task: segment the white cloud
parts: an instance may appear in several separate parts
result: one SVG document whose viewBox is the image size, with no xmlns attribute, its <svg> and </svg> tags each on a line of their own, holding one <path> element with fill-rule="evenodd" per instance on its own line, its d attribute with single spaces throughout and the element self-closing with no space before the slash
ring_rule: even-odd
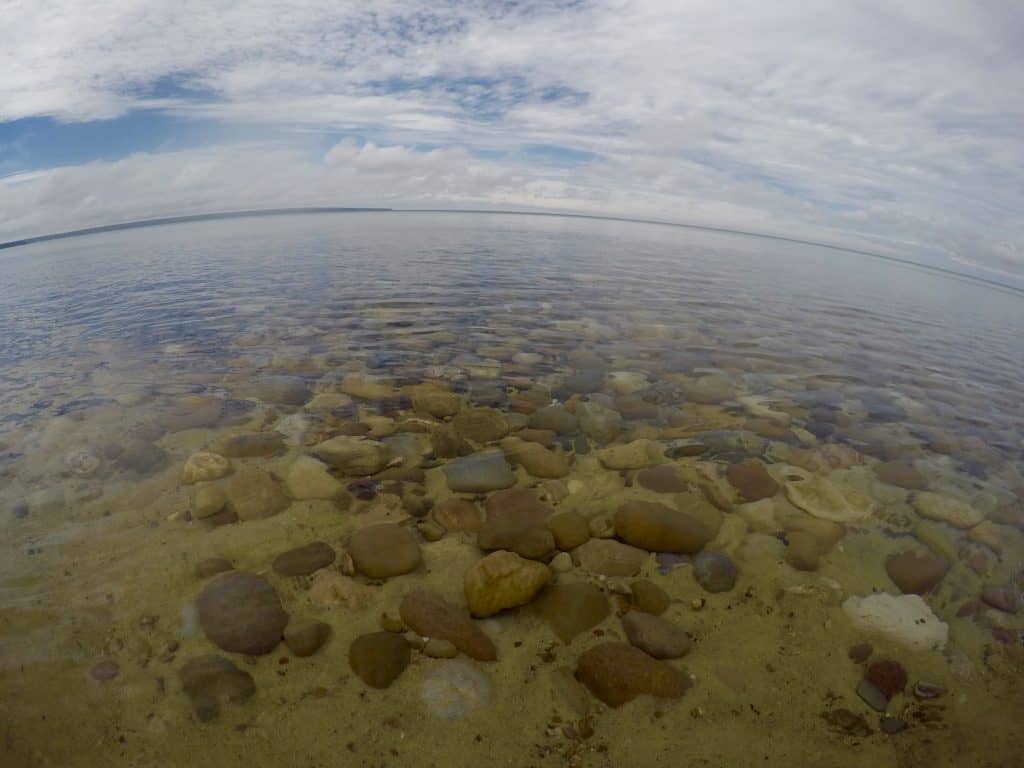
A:
<svg viewBox="0 0 1024 768">
<path fill-rule="evenodd" d="M 1024 8 L 997 0 L 801 1 L 620 0 L 504 2 L 440 0 L 189 2 L 111 0 L 102 4 L 16 0 L 0 5 L 0 21 L 9 31 L 0 52 L 0 121 L 47 114 L 65 121 L 96 120 L 142 108 L 215 121 L 226 129 L 251 124 L 295 131 L 293 144 L 260 149 L 234 144 L 172 156 L 142 156 L 57 170 L 30 183 L 0 187 L 2 231 L 22 234 L 64 228 L 68 211 L 86 223 L 196 209 L 298 204 L 469 201 L 493 205 L 529 205 L 679 219 L 870 243 L 885 238 L 908 252 L 924 246 L 1001 272 L 1019 270 L 1024 231 L 1024 88 Z M 594 160 L 557 167 L 523 151 L 538 143 L 597 154 Z M 336 144 L 327 154 L 310 154 L 307 136 L 333 132 L 368 138 Z M 253 152 L 286 183 L 275 185 L 253 176 Z M 168 183 L 147 176 L 167 167 Z"/>
</svg>

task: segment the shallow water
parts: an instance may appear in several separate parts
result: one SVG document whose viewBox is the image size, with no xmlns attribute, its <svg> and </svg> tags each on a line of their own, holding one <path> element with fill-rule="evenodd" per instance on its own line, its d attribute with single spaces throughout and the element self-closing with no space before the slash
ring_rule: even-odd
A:
<svg viewBox="0 0 1024 768">
<path fill-rule="evenodd" d="M 0 680 L 4 765 L 227 765 L 260 763 L 327 765 L 677 765 L 682 750 L 693 765 L 1014 765 L 1022 700 L 1022 565 L 1024 296 L 843 251 L 736 235 L 627 223 L 493 215 L 374 213 L 202 222 L 101 234 L 11 249 L 0 256 L 0 510 L 6 553 L 0 568 Z M 482 535 L 439 527 L 440 511 L 455 495 L 517 526 L 511 547 L 548 526 L 529 514 L 577 513 L 588 535 L 643 543 L 619 510 L 641 500 L 700 531 L 688 552 L 652 554 L 667 538 L 649 544 L 622 576 L 583 553 L 528 552 L 550 585 L 476 624 L 496 645 L 497 661 L 434 659 L 418 650 L 387 688 L 370 688 L 348 663 L 356 637 L 400 625 L 400 601 L 418 587 L 437 591 L 466 618 L 464 580 L 479 579 Z M 256 656 L 216 647 L 196 598 L 206 587 L 195 565 L 214 556 L 267 579 L 291 618 L 330 624 L 330 638 L 308 659 L 284 643 Z M 684 675 L 687 689 L 679 699 L 643 694 L 616 708 L 601 700 L 580 658 L 590 647 L 627 639 L 621 618 L 637 601 L 630 584 L 646 577 L 671 599 L 663 617 L 689 635 L 689 650 L 651 674 Z M 925 626 L 949 629 L 923 646 L 854 622 L 850 598 L 901 593 L 890 557 L 909 551 L 898 580 L 924 585 Z M 449 453 L 491 450 L 514 464 L 514 482 L 548 505 L 524 512 L 497 491 L 453 492 Z M 190 659 L 216 652 L 253 677 L 255 694 L 206 710 L 185 694 L 179 672 Z M 420 551 L 409 572 L 370 580 L 352 533 L 379 523 L 396 523 Z M 591 583 L 609 610 L 567 643 L 559 639 L 543 607 L 554 586 Z M 326 541 L 338 557 L 316 573 L 288 577 L 270 566 L 278 554 L 314 541 Z M 726 555 L 738 571 L 734 586 L 713 593 L 697 582 L 691 560 L 697 548 Z M 878 683 L 882 660 L 898 661 L 908 680 L 877 712 L 856 691 L 865 675 Z M 380 453 L 371 478 L 318 445 L 341 434 Z M 198 451 L 233 453 L 208 482 L 188 483 L 186 460 Z M 329 463 L 300 478 L 295 460 L 313 454 Z M 424 381 L 445 407 L 425 406 Z M 202 490 L 217 508 L 200 520 Z M 854 661 L 849 650 L 870 642 L 867 659 Z M 243 448 L 226 437 L 257 433 Z M 579 418 L 592 407 L 604 427 Z M 527 448 L 522 434 L 549 447 Z"/>
</svg>

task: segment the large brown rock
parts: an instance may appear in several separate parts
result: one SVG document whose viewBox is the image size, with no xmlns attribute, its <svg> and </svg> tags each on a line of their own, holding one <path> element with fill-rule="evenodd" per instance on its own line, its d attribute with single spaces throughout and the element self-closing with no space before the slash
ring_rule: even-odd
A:
<svg viewBox="0 0 1024 768">
<path fill-rule="evenodd" d="M 267 654 L 278 645 L 288 618 L 273 587 L 262 577 L 244 571 L 230 571 L 216 576 L 205 585 L 196 602 L 200 624 L 208 639 L 223 650 L 251 655 Z"/>
<path fill-rule="evenodd" d="M 541 560 L 549 558 L 555 551 L 555 539 L 546 526 L 546 521 L 553 510 L 539 501 L 532 492 L 525 489 L 508 489 L 491 495 L 486 502 L 488 513 L 486 521 L 478 532 L 478 546 L 485 551 L 508 550 L 527 558 Z"/>
<path fill-rule="evenodd" d="M 642 470 L 637 474 L 636 481 L 639 486 L 658 493 L 675 493 L 686 492 L 689 488 L 689 484 L 680 477 L 672 465 L 663 465 Z"/>
<path fill-rule="evenodd" d="M 385 631 L 380 631 L 359 636 L 352 642 L 349 652 L 349 661 L 351 669 L 368 685 L 375 688 L 387 688 L 405 670 L 410 660 L 410 647 L 402 635 Z"/>
<path fill-rule="evenodd" d="M 689 652 L 692 643 L 687 633 L 669 620 L 651 614 L 638 611 L 629 611 L 622 619 L 623 628 L 630 643 L 656 659 L 680 658 Z"/>
<path fill-rule="evenodd" d="M 621 506 L 615 516 L 615 529 L 617 537 L 632 545 L 651 551 L 693 554 L 700 550 L 712 537 L 712 532 L 701 522 L 684 513 L 654 502 L 630 501 Z"/>
<path fill-rule="evenodd" d="M 585 582 L 552 585 L 542 593 L 535 603 L 537 611 L 563 643 L 569 644 L 576 636 L 600 624 L 610 613 L 609 601 L 603 592 L 595 586 Z"/>
<path fill-rule="evenodd" d="M 507 460 L 514 465 L 522 466 L 531 476 L 543 478 L 560 478 L 566 476 L 570 470 L 569 462 L 565 455 L 546 448 L 538 443 L 530 442 L 514 437 L 507 437 L 501 441 L 501 446 Z"/>
<path fill-rule="evenodd" d="M 774 496 L 779 491 L 779 485 L 768 472 L 764 464 L 760 460 L 751 458 L 729 466 L 726 472 L 726 477 L 730 484 L 737 490 L 744 501 L 751 502 Z"/>
<path fill-rule="evenodd" d="M 277 482 L 265 471 L 253 468 L 238 470 L 227 482 L 227 494 L 229 506 L 239 520 L 246 521 L 261 519 L 272 516 L 284 510 L 288 505 L 289 501 Z"/>
<path fill-rule="evenodd" d="M 551 573 L 545 565 L 524 558 L 512 552 L 502 550 L 494 552 L 478 561 L 465 575 L 464 590 L 470 613 L 475 617 L 487 617 L 506 609 L 527 605 L 550 579 Z"/>
<path fill-rule="evenodd" d="M 592 573 L 606 576 L 619 577 L 633 576 L 639 573 L 643 563 L 648 556 L 648 551 L 611 539 L 593 538 L 572 551 L 573 560 L 580 567 Z"/>
<path fill-rule="evenodd" d="M 407 529 L 392 523 L 383 523 L 362 528 L 353 533 L 349 541 L 348 550 L 358 571 L 366 576 L 377 580 L 408 573 L 418 568 L 422 560 L 420 546 L 411 532 Z"/>
<path fill-rule="evenodd" d="M 923 595 L 932 590 L 943 578 L 950 568 L 950 563 L 943 558 L 930 553 L 918 553 L 908 550 L 888 557 L 885 563 L 886 572 L 903 593 Z"/>
<path fill-rule="evenodd" d="M 273 570 L 280 575 L 292 577 L 309 575 L 332 564 L 337 556 L 332 547 L 324 542 L 318 541 L 289 550 L 277 556 L 272 564 Z"/>
<path fill-rule="evenodd" d="M 680 698 L 692 684 L 689 678 L 678 670 L 662 661 L 658 661 L 642 651 L 628 644 L 620 642 L 606 642 L 591 648 L 580 656 L 575 673 L 576 679 L 582 683 L 598 698 L 610 707 L 618 707 L 630 701 L 639 695 L 651 695 L 664 698 Z"/>
<path fill-rule="evenodd" d="M 497 650 L 490 638 L 479 628 L 466 611 L 453 605 L 437 594 L 424 590 L 415 590 L 404 597 L 399 606 L 399 613 L 402 620 L 409 628 L 422 636 L 447 640 L 465 654 L 478 660 L 489 661 L 497 659 Z"/>
<path fill-rule="evenodd" d="M 476 504 L 469 500 L 457 497 L 450 497 L 436 506 L 432 512 L 435 521 L 449 531 L 457 531 L 478 532 L 484 523 L 484 517 L 482 512 Z"/>
</svg>

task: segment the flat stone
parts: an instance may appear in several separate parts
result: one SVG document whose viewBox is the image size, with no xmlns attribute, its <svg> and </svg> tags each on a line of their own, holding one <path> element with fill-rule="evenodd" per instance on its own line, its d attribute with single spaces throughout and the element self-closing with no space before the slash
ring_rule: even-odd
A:
<svg viewBox="0 0 1024 768">
<path fill-rule="evenodd" d="M 238 470 L 228 481 L 226 490 L 229 504 L 239 520 L 245 521 L 263 519 L 274 515 L 287 508 L 289 501 L 277 482 L 265 471 L 253 468 Z"/>
<path fill-rule="evenodd" d="M 467 611 L 453 605 L 434 592 L 423 590 L 414 590 L 406 595 L 400 603 L 399 612 L 402 621 L 411 629 L 424 637 L 445 639 L 451 642 L 461 651 L 472 658 L 483 661 L 497 660 L 497 651 L 492 641 L 476 624 L 470 617 Z"/>
<path fill-rule="evenodd" d="M 471 615 L 475 617 L 487 617 L 507 609 L 527 605 L 550 579 L 551 573 L 545 565 L 526 559 L 512 552 L 502 550 L 494 552 L 478 561 L 466 574 L 464 586 L 466 599 Z"/>
<path fill-rule="evenodd" d="M 207 558 L 200 561 L 195 565 L 194 572 L 198 578 L 205 579 L 235 569 L 229 560 L 222 558 Z"/>
<path fill-rule="evenodd" d="M 273 570 L 280 575 L 288 577 L 305 576 L 330 565 L 335 561 L 336 554 L 333 548 L 325 542 L 317 541 L 300 547 L 289 550 L 277 556 L 272 564 Z"/>
<path fill-rule="evenodd" d="M 863 678 L 858 685 L 856 691 L 857 695 L 866 703 L 875 710 L 884 713 L 888 705 L 888 700 L 884 694 L 869 680 Z"/>
<path fill-rule="evenodd" d="M 444 471 L 449 489 L 454 492 L 481 493 L 510 487 L 516 482 L 515 476 L 501 451 L 485 451 L 454 459 L 444 465 Z"/>
<path fill-rule="evenodd" d="M 266 457 L 274 455 L 285 449 L 284 435 L 275 431 L 263 432 L 243 433 L 230 435 L 217 440 L 210 448 L 214 452 L 230 458 L 243 458 Z"/>
<path fill-rule="evenodd" d="M 326 500 L 333 500 L 341 497 L 345 492 L 345 486 L 331 474 L 327 465 L 313 457 L 304 455 L 296 458 L 290 466 L 284 479 L 289 492 L 294 499 L 301 500 L 319 499 Z"/>
<path fill-rule="evenodd" d="M 181 483 L 186 484 L 216 480 L 224 477 L 231 472 L 231 465 L 229 460 L 223 456 L 213 452 L 197 452 L 189 456 L 184 465 L 181 476 Z"/>
<path fill-rule="evenodd" d="M 903 593 L 923 595 L 930 591 L 939 584 L 950 568 L 950 563 L 944 559 L 930 553 L 918 553 L 908 550 L 888 557 L 885 562 L 886 572 Z"/>
<path fill-rule="evenodd" d="M 639 439 L 628 443 L 609 446 L 598 451 L 597 455 L 600 462 L 606 469 L 618 470 L 641 469 L 661 463 L 664 459 L 663 447 L 660 443 L 647 439 Z"/>
<path fill-rule="evenodd" d="M 433 508 L 432 514 L 436 522 L 448 531 L 455 531 L 478 532 L 484 523 L 484 515 L 478 506 L 471 501 L 457 497 L 451 497 Z"/>
<path fill-rule="evenodd" d="M 568 551 L 575 549 L 588 541 L 591 537 L 588 519 L 576 512 L 571 511 L 555 514 L 548 518 L 545 523 L 554 538 L 555 545 L 559 550 Z"/>
<path fill-rule="evenodd" d="M 183 689 L 190 701 L 197 719 L 201 722 L 207 722 L 216 717 L 223 702 L 227 701 L 238 703 L 250 698 L 255 691 L 254 680 L 249 673 L 239 669 L 229 659 L 213 654 L 207 654 L 189 660 L 178 672 L 179 679 Z"/>
<path fill-rule="evenodd" d="M 711 539 L 713 534 L 703 523 L 684 513 L 654 502 L 630 501 L 621 506 L 615 516 L 615 529 L 617 537 L 631 545 L 652 551 L 692 554 L 698 551 Z"/>
<path fill-rule="evenodd" d="M 568 644 L 577 636 L 595 627 L 606 619 L 610 614 L 611 610 L 608 599 L 600 588 L 585 582 L 578 582 L 567 584 L 558 584 L 548 587 L 536 601 L 535 606 L 538 613 L 547 623 L 555 634 L 563 643 Z"/>
<path fill-rule="evenodd" d="M 349 651 L 349 661 L 351 669 L 367 685 L 376 688 L 386 688 L 392 684 L 408 666 L 411 654 L 409 645 L 401 635 L 385 631 L 361 635 L 352 642 Z"/>
<path fill-rule="evenodd" d="M 351 436 L 341 435 L 319 443 L 311 449 L 313 454 L 330 466 L 344 475 L 355 476 L 372 475 L 384 469 L 391 459 L 391 453 L 387 445 L 377 441 Z"/>
<path fill-rule="evenodd" d="M 486 443 L 499 440 L 509 434 L 509 425 L 503 413 L 497 409 L 489 408 L 468 408 L 460 411 L 452 420 L 452 424 L 458 434 L 463 438 L 479 443 Z"/>
<path fill-rule="evenodd" d="M 421 699 L 427 711 L 431 716 L 448 721 L 457 720 L 483 708 L 491 702 L 493 685 L 486 673 L 477 666 L 463 660 L 439 660 L 431 664 L 424 675 L 421 691 Z"/>
<path fill-rule="evenodd" d="M 686 492 L 689 488 L 689 484 L 679 476 L 674 468 L 669 464 L 642 470 L 637 474 L 636 481 L 639 486 L 658 493 L 675 493 Z"/>
<path fill-rule="evenodd" d="M 283 637 L 285 644 L 294 655 L 300 657 L 308 657 L 317 652 L 325 644 L 331 633 L 331 627 L 323 621 L 306 620 L 297 622 L 293 621 L 289 623 L 284 632 Z"/>
<path fill-rule="evenodd" d="M 635 610 L 655 615 L 659 615 L 665 612 L 671 603 L 670 597 L 665 591 L 649 580 L 641 579 L 630 582 L 630 589 L 632 594 L 631 607 Z"/>
<path fill-rule="evenodd" d="M 573 559 L 582 568 L 592 573 L 606 576 L 619 577 L 633 576 L 638 574 L 648 555 L 647 551 L 610 539 L 593 538 L 572 552 Z"/>
<path fill-rule="evenodd" d="M 411 572 L 419 567 L 422 560 L 420 547 L 415 538 L 407 529 L 392 523 L 382 523 L 360 529 L 353 533 L 349 541 L 348 550 L 357 569 L 368 578 L 383 579 Z"/>
<path fill-rule="evenodd" d="M 623 628 L 630 643 L 656 659 L 666 659 L 682 657 L 689 652 L 692 643 L 686 632 L 667 619 L 640 611 L 630 611 L 621 618 Z"/>
<path fill-rule="evenodd" d="M 252 655 L 259 655 L 271 652 L 281 640 L 282 632 L 288 621 L 288 615 L 283 609 L 276 591 L 265 579 L 254 574 L 240 571 L 229 571 L 216 576 L 208 582 L 201 592 L 196 603 L 200 624 L 208 639 L 224 651 Z"/>
<path fill-rule="evenodd" d="M 977 525 L 983 521 L 984 517 L 982 512 L 955 498 L 927 491 L 921 491 L 913 494 L 911 501 L 914 508 L 922 517 L 947 523 L 955 527 L 963 529 L 970 528 Z"/>
<path fill-rule="evenodd" d="M 747 459 L 736 464 L 730 465 L 726 472 L 726 477 L 730 484 L 737 490 L 744 501 L 751 502 L 774 496 L 779 491 L 779 485 L 768 472 L 763 462 L 757 459 Z"/>
<path fill-rule="evenodd" d="M 580 656 L 575 673 L 575 678 L 582 683 L 598 698 L 610 707 L 619 707 L 640 695 L 651 695 L 664 698 L 680 698 L 692 684 L 689 678 L 678 670 L 664 662 L 655 659 L 633 646 L 619 642 L 606 642 L 593 647 Z"/>
<path fill-rule="evenodd" d="M 735 565 L 729 557 L 719 552 L 701 552 L 693 559 L 693 572 L 695 580 L 708 592 L 715 593 L 729 591 L 734 587 L 737 576 L 737 570 Z"/>
</svg>

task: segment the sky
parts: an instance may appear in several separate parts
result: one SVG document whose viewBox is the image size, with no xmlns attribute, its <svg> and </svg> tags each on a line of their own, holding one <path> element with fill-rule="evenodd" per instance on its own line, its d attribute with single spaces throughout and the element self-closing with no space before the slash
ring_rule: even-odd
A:
<svg viewBox="0 0 1024 768">
<path fill-rule="evenodd" d="M 0 0 L 0 241 L 142 218 L 253 208 L 313 206 L 447 207 L 554 211 L 635 217 L 791 236 L 900 256 L 1013 284 L 1024 284 L 1024 4 L 1005 0 L 729 0 L 250 0 L 244 3 L 209 0 Z"/>
</svg>

